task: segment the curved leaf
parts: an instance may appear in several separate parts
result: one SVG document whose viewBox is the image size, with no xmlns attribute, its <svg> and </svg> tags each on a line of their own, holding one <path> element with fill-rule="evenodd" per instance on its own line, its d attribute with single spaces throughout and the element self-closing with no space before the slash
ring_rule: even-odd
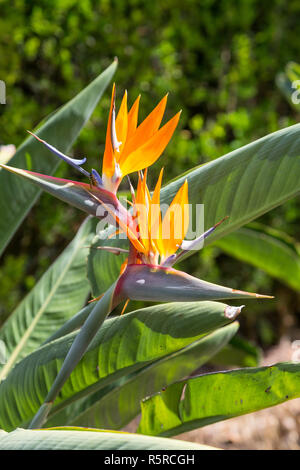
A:
<svg viewBox="0 0 300 470">
<path fill-rule="evenodd" d="M 53 408 L 52 413 L 61 409 L 65 406 L 77 399 L 99 390 L 120 378 L 136 371 L 157 360 L 181 349 L 214 330 L 231 322 L 226 316 L 227 306 L 221 303 L 211 302 L 193 302 L 188 304 L 182 303 L 172 303 L 150 307 L 121 316 L 107 319 L 97 333 L 85 354 L 61 390 Z M 18 363 L 7 377 L 0 385 L 0 427 L 6 430 L 11 430 L 30 419 L 40 407 L 51 387 L 74 340 L 76 333 L 72 333 L 64 337 L 47 344 L 34 352 Z"/>
<path fill-rule="evenodd" d="M 289 239 L 285 234 L 281 234 L 277 231 L 268 229 L 269 228 L 257 224 L 254 226 L 241 228 L 235 232 L 226 236 L 215 243 L 228 254 L 248 263 L 258 268 L 263 270 L 273 277 L 279 279 L 295 290 L 300 291 L 300 251 L 297 243 Z"/>
<path fill-rule="evenodd" d="M 290 399 L 300 397 L 300 364 L 283 363 L 267 367 L 243 369 L 205 375 L 189 379 L 172 385 L 164 392 L 149 398 L 142 403 L 142 416 L 138 430 L 141 434 L 171 436 L 223 420 L 276 405 Z"/>
<path fill-rule="evenodd" d="M 230 216 L 212 234 L 207 240 L 207 244 L 213 242 L 288 200 L 298 194 L 300 189 L 300 124 L 296 124 L 268 135 L 191 171 L 186 175 L 169 184 L 162 189 L 161 197 L 163 202 L 170 202 L 186 178 L 189 186 L 189 204 L 203 203 L 205 210 L 205 230 L 214 225 L 226 216 Z"/>
<path fill-rule="evenodd" d="M 117 67 L 116 61 L 90 84 L 69 102 L 51 115 L 38 131 L 39 136 L 59 148 L 62 152 L 67 152 L 90 116 L 110 81 Z M 3 250 L 40 194 L 40 190 L 34 186 L 7 172 L 0 170 L 0 255 Z M 57 168 L 59 161 L 43 146 L 30 135 L 18 149 L 10 161 L 11 165 L 18 168 L 27 168 L 26 157 L 30 156 L 32 169 L 51 175 Z"/>
<path fill-rule="evenodd" d="M 286 66 L 284 72 L 277 74 L 276 79 L 276 83 L 278 87 L 291 105 L 293 107 L 299 111 L 300 105 L 299 100 L 300 96 L 299 95 L 299 91 L 300 77 L 300 64 L 293 62 L 289 62 Z M 293 100 L 293 94 L 295 95 Z"/>
<path fill-rule="evenodd" d="M 0 372 L 0 381 L 6 376 L 15 363 L 40 346 L 43 341 L 77 311 L 84 304 L 90 289 L 86 274 L 86 262 L 87 250 L 86 246 L 94 235 L 96 220 L 88 218 L 80 228 L 76 236 L 59 257 L 49 268 L 29 293 L 5 322 L 0 333 L 0 338 L 6 346 L 6 363 Z"/>
<path fill-rule="evenodd" d="M 261 352 L 259 348 L 246 340 L 242 338 L 238 336 L 233 337 L 229 343 L 218 353 L 214 356 L 210 362 L 220 368 L 220 366 L 228 368 L 233 366 L 246 367 L 257 367 L 260 363 L 261 356 Z"/>
<path fill-rule="evenodd" d="M 208 361 L 214 355 L 225 346 L 238 329 L 238 322 L 234 323 L 219 329 L 177 352 L 156 361 L 128 379 L 126 383 L 116 387 L 99 400 L 80 413 L 77 417 L 67 421 L 67 423 L 82 426 L 95 427 L 99 427 L 107 429 L 120 429 L 131 421 L 140 411 L 140 403 L 142 399 L 155 393 L 174 382 L 188 376 L 198 368 Z"/>
<path fill-rule="evenodd" d="M 0 434 L 0 450 L 143 450 L 166 450 L 170 449 L 175 450 L 193 449 L 198 450 L 217 450 L 208 446 L 178 440 L 163 438 L 157 438 L 126 433 L 112 432 L 107 432 L 103 430 L 76 428 L 53 428 L 55 429 L 35 430 L 30 430 L 18 429 L 13 432 Z"/>
</svg>

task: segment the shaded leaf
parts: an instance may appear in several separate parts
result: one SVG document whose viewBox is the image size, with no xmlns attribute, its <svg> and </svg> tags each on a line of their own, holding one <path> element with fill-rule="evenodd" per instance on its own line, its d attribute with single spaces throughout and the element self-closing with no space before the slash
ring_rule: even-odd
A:
<svg viewBox="0 0 300 470">
<path fill-rule="evenodd" d="M 283 233 L 273 229 L 270 229 L 260 224 L 257 224 L 250 227 L 244 227 L 224 237 L 216 242 L 219 247 L 228 254 L 248 263 L 266 272 L 270 275 L 282 281 L 290 287 L 298 291 L 300 290 L 300 251 L 297 242 L 292 240 Z"/>
<path fill-rule="evenodd" d="M 218 366 L 218 367 L 223 366 L 255 367 L 258 366 L 261 358 L 261 352 L 259 348 L 253 344 L 242 338 L 238 336 L 233 337 L 229 343 L 218 353 L 214 356 L 210 362 L 211 363 Z"/>
<path fill-rule="evenodd" d="M 85 302 L 90 289 L 86 274 L 86 260 L 88 249 L 84 246 L 88 245 L 95 232 L 95 219 L 88 218 L 83 224 L 73 240 L 52 265 L 48 269 L 34 287 L 8 318 L 2 327 L 0 334 L 0 338 L 6 346 L 6 355 L 7 361 L 0 372 L 0 380 L 6 376 L 15 363 L 37 348 L 51 334 L 67 321 Z"/>
</svg>

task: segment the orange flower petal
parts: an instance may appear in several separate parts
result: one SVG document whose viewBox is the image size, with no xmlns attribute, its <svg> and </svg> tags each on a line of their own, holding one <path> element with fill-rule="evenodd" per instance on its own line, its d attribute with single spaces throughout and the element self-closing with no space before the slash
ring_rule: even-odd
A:
<svg viewBox="0 0 300 470">
<path fill-rule="evenodd" d="M 122 174 L 124 176 L 133 172 L 141 170 L 150 166 L 159 158 L 169 142 L 173 134 L 178 123 L 181 111 L 179 112 L 160 129 L 144 144 L 141 147 L 134 151 L 124 159 L 123 157 L 124 151 L 119 162 Z"/>
<path fill-rule="evenodd" d="M 136 130 L 137 126 L 138 118 L 139 102 L 140 102 L 141 95 L 139 95 L 132 106 L 128 114 L 128 122 L 127 137 L 127 141 L 129 141 L 133 135 Z"/>
<path fill-rule="evenodd" d="M 146 172 L 143 178 L 143 181 L 139 175 L 138 187 L 137 188 L 136 205 L 137 217 L 139 229 L 140 241 L 145 248 L 145 252 L 149 252 L 149 221 L 148 217 L 149 209 L 149 204 L 147 200 L 148 196 L 146 190 Z"/>
<path fill-rule="evenodd" d="M 188 193 L 188 185 L 186 180 L 175 196 L 166 213 L 162 223 L 162 242 L 164 249 L 164 256 L 168 257 L 176 252 L 184 239 L 188 228 L 189 222 Z"/>
<path fill-rule="evenodd" d="M 111 177 L 114 173 L 115 169 L 115 161 L 111 137 L 111 128 L 112 112 L 114 104 L 115 98 L 115 84 L 113 84 L 111 103 L 108 122 L 107 127 L 105 148 L 103 160 L 102 173 L 106 175 L 107 177 Z"/>
<path fill-rule="evenodd" d="M 122 165 L 129 155 L 144 144 L 148 140 L 156 133 L 161 123 L 164 114 L 167 101 L 167 94 L 159 103 L 155 108 L 147 117 L 137 128 L 132 137 L 128 139 L 121 158 L 120 161 L 120 165 Z M 145 168 L 144 166 L 140 169 Z"/>
<path fill-rule="evenodd" d="M 153 194 L 151 204 L 150 222 L 151 226 L 151 238 L 152 244 L 160 254 L 160 255 L 164 255 L 163 249 L 164 251 L 163 245 L 161 241 L 161 232 L 162 228 L 161 223 L 160 197 L 160 193 L 163 173 L 164 168 L 162 168 L 156 185 Z"/>
</svg>

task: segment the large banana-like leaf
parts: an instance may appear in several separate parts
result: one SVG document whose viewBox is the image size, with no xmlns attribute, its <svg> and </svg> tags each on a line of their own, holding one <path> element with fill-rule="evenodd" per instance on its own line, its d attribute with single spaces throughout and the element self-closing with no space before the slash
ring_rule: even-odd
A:
<svg viewBox="0 0 300 470">
<path fill-rule="evenodd" d="M 90 289 L 86 274 L 86 267 L 87 247 L 95 232 L 96 219 L 88 218 L 80 228 L 76 236 L 55 262 L 51 266 L 6 321 L 1 329 L 0 336 L 6 347 L 6 362 L 0 371 L 0 381 L 6 376 L 14 364 L 41 345 L 46 338 L 63 324 L 84 304 Z"/>
<path fill-rule="evenodd" d="M 161 192 L 161 203 L 170 203 L 183 183 L 187 178 L 189 190 L 189 201 L 195 210 L 197 204 L 204 204 L 205 230 L 213 226 L 225 217 L 229 216 L 206 240 L 206 244 L 212 243 L 246 224 L 298 194 L 300 190 L 300 123 L 268 135 L 226 155 L 194 169 L 165 186 Z M 114 282 L 118 275 L 123 256 L 116 257 L 94 248 L 105 245 L 118 245 L 122 247 L 126 246 L 124 240 L 115 241 L 98 237 L 95 241 L 89 257 L 88 275 L 91 282 L 94 295 L 99 295 L 103 288 L 101 284 L 103 279 L 106 285 Z M 103 273 L 99 274 L 99 266 L 103 267 L 103 260 L 105 268 Z"/>
<path fill-rule="evenodd" d="M 88 429 L 76 427 L 68 428 L 64 428 L 37 430 L 32 430 L 18 429 L 10 433 L 0 432 L 0 450 L 101 450 L 200 450 L 216 450 L 215 448 L 190 442 L 173 439 L 152 437 L 120 432 L 108 432 L 98 429 Z M 131 466 L 135 466 L 137 462 L 135 456 Z M 110 464 L 114 465 L 114 461 L 110 460 Z M 113 456 L 109 454 L 108 458 L 111 459 Z M 129 461 L 127 456 L 126 464 Z"/>
<path fill-rule="evenodd" d="M 205 363 L 215 354 L 222 349 L 237 331 L 238 327 L 238 322 L 233 323 L 217 330 L 183 349 L 156 361 L 147 366 L 136 374 L 128 378 L 126 383 L 115 387 L 102 398 L 80 413 L 77 417 L 69 419 L 66 423 L 82 426 L 100 427 L 106 429 L 120 429 L 132 420 L 140 411 L 140 402 L 146 397 L 158 392 L 167 386 L 190 375 L 194 371 Z"/>
<path fill-rule="evenodd" d="M 52 114 L 40 128 L 38 132 L 39 136 L 48 141 L 63 152 L 67 152 L 90 116 L 110 81 L 116 69 L 117 63 L 116 61 L 74 98 L 56 112 Z M 0 255 L 3 250 L 40 194 L 40 189 L 29 183 L 5 171 L 0 170 Z M 26 168 L 29 156 L 31 163 L 31 168 L 42 173 L 52 174 L 58 166 L 59 160 L 31 136 L 24 141 L 10 161 L 11 166 L 19 168 Z"/>
<path fill-rule="evenodd" d="M 142 403 L 142 416 L 138 430 L 142 434 L 172 436 L 183 432 L 230 418 L 276 405 L 290 399 L 300 397 L 300 364 L 283 363 L 267 367 L 242 369 L 218 373 L 207 374 L 174 384 L 167 388 L 165 392 L 153 396 Z"/>
<path fill-rule="evenodd" d="M 85 354 L 61 390 L 52 410 L 57 411 L 75 400 L 106 386 L 123 376 L 134 372 L 159 359 L 176 352 L 209 333 L 231 322 L 235 316 L 228 318 L 228 306 L 222 303 L 210 302 L 196 302 L 187 304 L 178 302 L 150 307 L 121 316 L 107 319 L 97 333 Z M 38 349 L 18 363 L 4 381 L 0 385 L 0 427 L 9 431 L 29 420 L 42 404 L 58 373 L 77 333 L 71 333 Z M 237 315 L 240 309 L 235 309 Z"/>
<path fill-rule="evenodd" d="M 241 228 L 217 241 L 216 244 L 224 251 L 229 254 L 258 268 L 263 270 L 273 277 L 279 279 L 289 286 L 298 291 L 300 290 L 300 250 L 297 242 L 292 240 L 284 234 L 259 224 L 254 226 Z"/>
</svg>

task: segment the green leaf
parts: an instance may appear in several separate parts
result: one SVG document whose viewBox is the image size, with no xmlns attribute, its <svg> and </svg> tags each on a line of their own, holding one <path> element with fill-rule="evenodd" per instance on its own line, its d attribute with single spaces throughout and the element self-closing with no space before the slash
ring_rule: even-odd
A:
<svg viewBox="0 0 300 470">
<path fill-rule="evenodd" d="M 194 205 L 198 203 L 204 204 L 205 212 L 205 230 L 214 225 L 225 217 L 229 216 L 207 239 L 206 244 L 211 243 L 251 221 L 298 194 L 300 189 L 300 124 L 296 124 L 268 135 L 228 154 L 190 171 L 189 173 L 164 187 L 161 194 L 163 203 L 169 203 L 187 178 L 189 189 L 189 203 Z"/>
<path fill-rule="evenodd" d="M 273 229 L 269 229 L 260 224 L 254 226 L 241 228 L 235 232 L 226 236 L 215 243 L 228 254 L 248 263 L 266 272 L 270 275 L 282 281 L 290 287 L 298 291 L 300 290 L 300 251 L 297 243 L 289 238 L 284 234 Z"/>
<path fill-rule="evenodd" d="M 151 397 L 142 403 L 142 416 L 138 430 L 141 434 L 171 436 L 223 420 L 276 405 L 290 399 L 300 397 L 300 364 L 283 363 L 267 367 L 243 369 L 205 375 L 189 379 L 172 385 L 164 392 Z"/>
<path fill-rule="evenodd" d="M 227 305 L 221 303 L 211 302 L 194 302 L 186 304 L 178 302 L 155 306 L 129 313 L 123 316 L 110 318 L 106 320 L 96 335 L 85 354 L 63 387 L 54 405 L 52 412 L 58 411 L 70 403 L 90 393 L 95 392 L 124 376 L 134 372 L 157 360 L 175 352 L 185 347 L 209 333 L 231 322 L 226 316 Z M 27 422 L 40 407 L 51 387 L 74 340 L 76 333 L 72 333 L 64 337 L 47 344 L 33 352 L 16 365 L 9 375 L 0 385 L 0 427 L 6 430 L 11 430 Z"/>
<path fill-rule="evenodd" d="M 205 337 L 178 351 L 154 362 L 147 366 L 136 374 L 128 378 L 127 382 L 121 385 L 117 385 L 102 398 L 89 406 L 76 417 L 67 421 L 68 424 L 92 427 L 99 427 L 107 429 L 120 429 L 131 421 L 140 411 L 140 403 L 142 399 L 159 391 L 169 385 L 188 376 L 205 363 L 213 356 L 222 349 L 236 332 L 239 325 L 235 322 L 206 335 Z"/>
<path fill-rule="evenodd" d="M 62 337 L 80 328 L 83 324 L 87 318 L 94 307 L 94 303 L 90 303 L 82 308 L 78 313 L 74 315 L 57 330 L 49 337 L 43 342 L 43 345 L 50 342 L 54 340 Z"/>
<path fill-rule="evenodd" d="M 86 259 L 88 248 L 86 248 L 95 232 L 96 219 L 88 218 L 80 228 L 76 236 L 54 263 L 53 263 L 34 287 L 5 322 L 0 333 L 0 338 L 6 346 L 6 362 L 0 373 L 0 381 L 6 376 L 14 364 L 35 349 L 71 317 L 84 304 L 90 289 L 86 274 Z"/>
<path fill-rule="evenodd" d="M 113 432 L 108 432 L 98 429 L 70 428 L 64 428 L 39 430 L 32 430 L 18 429 L 10 433 L 1 432 L 0 446 L 0 450 L 169 450 L 194 450 L 216 450 L 215 448 L 190 442 L 172 439 L 137 435 L 129 433 Z M 109 463 L 114 464 L 114 462 Z"/>
<path fill-rule="evenodd" d="M 51 115 L 41 127 L 38 133 L 40 137 L 48 141 L 63 152 L 67 152 L 78 135 L 81 129 L 87 121 L 109 83 L 116 69 L 116 61 L 74 98 L 55 113 Z M 5 171 L 0 170 L 0 210 L 1 214 L 0 225 L 0 255 L 40 194 L 40 190 L 34 186 Z M 22 168 L 26 168 L 29 155 L 33 170 L 52 175 L 60 162 L 43 146 L 31 136 L 24 141 L 10 161 L 11 166 Z"/>
</svg>

